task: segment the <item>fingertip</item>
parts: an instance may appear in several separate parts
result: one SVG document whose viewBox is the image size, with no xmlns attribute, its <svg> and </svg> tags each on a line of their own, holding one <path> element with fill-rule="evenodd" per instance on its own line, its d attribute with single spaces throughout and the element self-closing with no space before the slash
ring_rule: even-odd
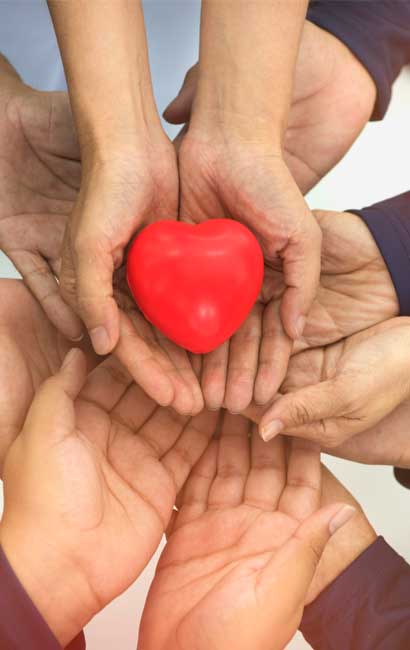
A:
<svg viewBox="0 0 410 650">
<path fill-rule="evenodd" d="M 329 523 L 329 532 L 331 536 L 333 535 L 341 528 L 345 525 L 353 518 L 357 511 L 355 507 L 351 506 L 352 505 L 343 504 L 337 512 L 331 519 Z"/>
</svg>

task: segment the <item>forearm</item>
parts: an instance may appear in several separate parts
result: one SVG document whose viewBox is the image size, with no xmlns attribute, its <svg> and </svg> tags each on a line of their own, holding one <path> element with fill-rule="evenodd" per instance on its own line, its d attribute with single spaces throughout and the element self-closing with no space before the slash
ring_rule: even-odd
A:
<svg viewBox="0 0 410 650">
<path fill-rule="evenodd" d="M 310 605 L 306 608 L 301 625 L 301 630 L 308 642 L 317 650 L 375 650 L 406 650 L 410 634 L 410 566 L 392 549 L 380 537 L 359 557 Z"/>
<path fill-rule="evenodd" d="M 93 155 L 97 151 L 103 155 L 105 151 L 119 150 L 126 146 L 138 146 L 159 131 L 160 124 L 153 96 L 142 7 L 138 0 L 71 0 L 67 2 L 49 0 L 49 6 L 62 55 L 82 153 L 87 157 L 89 152 Z"/>
<path fill-rule="evenodd" d="M 245 138 L 267 138 L 280 149 L 286 126 L 291 97 L 295 64 L 307 6 L 307 0 L 207 0 L 203 0 L 202 9 L 198 91 L 195 100 L 192 125 L 216 122 L 220 125 L 234 129 Z"/>
<path fill-rule="evenodd" d="M 33 650 L 60 650 L 61 645 L 17 578 L 6 556 L 0 546 L 0 647 L 4 650 L 16 650 L 16 648 L 29 648 Z M 72 650 L 85 650 L 85 638 L 81 632 L 66 648 Z M 60 600 L 60 617 L 65 617 L 65 603 Z"/>
</svg>

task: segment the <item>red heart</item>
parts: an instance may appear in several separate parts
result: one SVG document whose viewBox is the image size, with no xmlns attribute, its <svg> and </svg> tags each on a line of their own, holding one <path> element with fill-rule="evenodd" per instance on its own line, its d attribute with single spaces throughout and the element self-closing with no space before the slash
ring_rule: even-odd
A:
<svg viewBox="0 0 410 650">
<path fill-rule="evenodd" d="M 264 263 L 261 248 L 251 231 L 238 222 L 226 219 L 212 219 L 197 226 L 175 221 L 159 221 L 148 226 L 136 237 L 129 251 L 127 263 L 127 280 L 134 298 L 148 321 L 175 343 L 195 353 L 206 353 L 218 347 L 236 331 L 247 317 L 258 296 L 263 281 Z"/>
</svg>

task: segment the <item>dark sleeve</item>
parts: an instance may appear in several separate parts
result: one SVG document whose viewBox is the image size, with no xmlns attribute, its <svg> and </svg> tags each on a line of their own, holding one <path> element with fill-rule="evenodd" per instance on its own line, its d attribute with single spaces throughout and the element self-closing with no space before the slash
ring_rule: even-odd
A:
<svg viewBox="0 0 410 650">
<path fill-rule="evenodd" d="M 409 650 L 410 644 L 410 566 L 380 537 L 358 558 L 310 605 L 306 607 L 300 628 L 305 638 L 315 650 Z"/>
<path fill-rule="evenodd" d="M 348 211 L 361 217 L 371 232 L 379 248 L 391 276 L 398 298 L 401 316 L 410 316 L 410 191 L 400 195 L 375 204 L 360 210 L 352 209 Z"/>
<path fill-rule="evenodd" d="M 377 90 L 377 97 L 372 119 L 379 120 L 383 118 L 390 102 L 392 85 L 402 69 L 410 60 L 410 0 L 317 0 L 310 3 L 307 15 L 308 20 L 334 35 L 346 45 L 361 62 L 374 80 Z"/>
<path fill-rule="evenodd" d="M 1 547 L 0 549 L 0 650 L 61 650 L 61 647 L 23 588 L 14 573 Z M 67 648 L 67 650 L 85 650 L 85 636 L 81 633 Z"/>
</svg>

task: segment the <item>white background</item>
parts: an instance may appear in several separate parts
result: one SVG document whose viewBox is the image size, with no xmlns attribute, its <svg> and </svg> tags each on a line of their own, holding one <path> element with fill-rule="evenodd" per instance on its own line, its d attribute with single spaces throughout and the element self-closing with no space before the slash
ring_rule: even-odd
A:
<svg viewBox="0 0 410 650">
<path fill-rule="evenodd" d="M 311 207 L 330 209 L 358 208 L 410 189 L 408 154 L 410 147 L 410 75 L 406 70 L 396 84 L 393 102 L 383 123 L 370 124 L 344 160 L 307 196 Z M 196 60 L 198 45 L 199 0 L 146 0 L 145 8 L 154 83 L 159 110 L 163 109 L 179 88 L 186 70 Z M 41 0 L 0 1 L 0 51 L 7 55 L 28 83 L 43 89 L 61 89 L 65 87 L 63 74 L 45 3 Z M 395 482 L 391 468 L 361 466 L 353 463 L 325 458 L 328 465 L 360 501 L 376 530 L 387 538 L 393 547 L 410 561 L 410 493 Z M 86 631 L 88 650 L 133 650 L 136 645 L 139 618 L 155 565 L 154 560 L 136 583 L 89 624 Z M 15 275 L 15 270 L 0 252 L 0 277 Z M 298 634 L 290 645 L 288 650 L 302 650 L 309 647 Z M 170 136 L 176 131 L 169 129 Z"/>
</svg>

